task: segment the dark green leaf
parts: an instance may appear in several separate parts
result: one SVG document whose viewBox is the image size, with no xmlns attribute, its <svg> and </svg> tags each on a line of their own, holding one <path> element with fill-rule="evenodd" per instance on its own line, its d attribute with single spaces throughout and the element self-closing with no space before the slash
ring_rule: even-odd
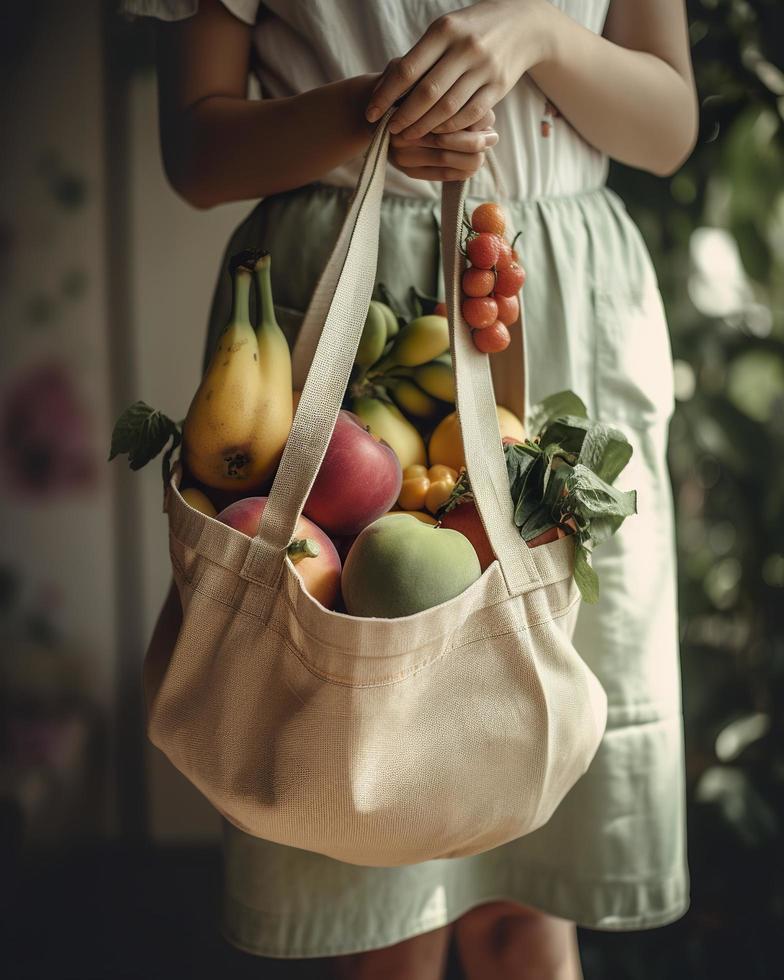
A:
<svg viewBox="0 0 784 980">
<path fill-rule="evenodd" d="M 591 604 L 598 602 L 599 596 L 599 582 L 597 574 L 589 562 L 589 551 L 581 541 L 575 548 L 574 578 L 584 602 Z"/>
<path fill-rule="evenodd" d="M 128 454 L 131 469 L 136 470 L 140 468 L 160 453 L 169 439 L 173 437 L 179 442 L 180 430 L 176 423 L 158 410 L 152 408 L 142 401 L 137 401 L 122 413 L 115 425 L 112 436 L 109 462 L 119 454 Z"/>
<path fill-rule="evenodd" d="M 622 491 L 607 483 L 581 463 L 571 468 L 563 467 L 555 472 L 548 488 L 548 499 L 555 506 L 561 499 L 563 509 L 576 515 L 582 524 L 588 524 L 592 538 L 595 521 L 610 518 L 624 518 L 636 513 L 636 491 Z M 557 498 L 556 494 L 562 486 L 566 491 L 564 498 Z"/>
<path fill-rule="evenodd" d="M 521 469 L 518 479 L 512 492 L 513 500 L 515 505 L 514 522 L 520 528 L 526 525 L 532 514 L 541 506 L 543 494 L 544 463 L 541 455 L 532 459 L 531 465 Z"/>
<path fill-rule="evenodd" d="M 580 452 L 578 461 L 608 483 L 613 483 L 617 477 L 627 464 L 634 450 L 623 433 L 609 425 L 601 422 L 593 422 L 587 432 Z"/>
<path fill-rule="evenodd" d="M 539 434 L 547 422 L 560 416 L 586 416 L 587 412 L 584 403 L 575 393 L 569 390 L 565 390 L 549 396 L 532 407 L 528 415 L 528 431 L 533 435 Z"/>
<path fill-rule="evenodd" d="M 525 541 L 531 540 L 540 534 L 554 526 L 557 522 L 557 517 L 554 516 L 551 508 L 544 503 L 541 503 L 531 508 L 527 514 L 524 522 L 520 527 L 520 533 Z"/>
<path fill-rule="evenodd" d="M 559 444 L 564 451 L 576 454 L 580 453 L 584 439 L 588 431 L 595 423 L 587 419 L 571 415 L 565 415 L 549 421 L 542 430 L 540 434 L 540 442 L 543 446 L 553 443 Z"/>
</svg>

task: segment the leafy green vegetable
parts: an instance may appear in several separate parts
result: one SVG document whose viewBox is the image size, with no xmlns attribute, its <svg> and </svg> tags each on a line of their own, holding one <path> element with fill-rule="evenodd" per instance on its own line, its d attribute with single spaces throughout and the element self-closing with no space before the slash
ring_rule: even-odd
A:
<svg viewBox="0 0 784 980">
<path fill-rule="evenodd" d="M 172 443 L 163 458 L 162 468 L 164 481 L 168 481 L 170 473 L 170 461 L 173 452 L 182 440 L 182 422 L 176 423 L 160 411 L 151 407 L 142 401 L 137 401 L 124 411 L 115 424 L 112 435 L 109 461 L 121 454 L 127 454 L 131 470 L 138 470 L 161 452 L 170 439 Z"/>
<path fill-rule="evenodd" d="M 565 390 L 549 396 L 532 407 L 528 416 L 528 426 L 531 432 L 537 433 L 543 430 L 547 422 L 558 417 L 571 415 L 576 417 L 585 418 L 587 414 L 586 407 L 580 398 L 573 391 Z"/>
<path fill-rule="evenodd" d="M 594 422 L 586 435 L 579 456 L 579 461 L 608 483 L 612 483 L 628 463 L 632 453 L 632 448 L 621 431 L 601 422 Z"/>
<path fill-rule="evenodd" d="M 587 419 L 585 406 L 573 392 L 565 391 L 555 394 L 533 407 L 529 415 L 529 427 L 539 426 L 537 434 L 521 443 L 506 445 L 504 451 L 511 496 L 514 504 L 514 521 L 524 541 L 530 541 L 555 526 L 561 526 L 576 534 L 574 578 L 585 602 L 596 603 L 599 596 L 598 576 L 590 563 L 591 550 L 617 531 L 626 517 L 636 513 L 636 491 L 622 491 L 611 485 L 632 457 L 632 447 L 622 432 L 604 423 Z M 464 472 L 459 480 L 460 490 L 445 503 L 443 513 L 469 498 L 471 485 Z"/>
</svg>

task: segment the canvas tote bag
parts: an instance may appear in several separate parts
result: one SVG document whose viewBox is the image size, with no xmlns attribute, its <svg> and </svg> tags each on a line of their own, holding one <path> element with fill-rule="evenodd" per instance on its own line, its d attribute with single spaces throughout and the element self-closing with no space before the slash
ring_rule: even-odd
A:
<svg viewBox="0 0 784 980">
<path fill-rule="evenodd" d="M 403 619 L 358 618 L 325 609 L 307 593 L 285 552 L 328 444 L 350 373 L 374 285 L 388 140 L 388 113 L 376 130 L 344 226 L 315 292 L 294 351 L 294 385 L 303 392 L 257 534 L 253 539 L 189 507 L 180 495 L 181 465 L 176 463 L 165 496 L 173 574 L 182 604 L 183 620 L 168 666 L 147 704 L 148 736 L 229 822 L 251 835 L 363 866 L 394 866 L 479 853 L 529 833 L 544 824 L 593 758 L 606 725 L 606 693 L 571 643 L 580 597 L 572 576 L 574 548 L 571 536 L 529 550 L 515 527 L 487 356 L 476 350 L 460 313 L 460 236 L 465 184 L 444 183 L 442 203 L 443 260 L 459 417 L 475 500 L 497 559 L 461 596 Z"/>
</svg>

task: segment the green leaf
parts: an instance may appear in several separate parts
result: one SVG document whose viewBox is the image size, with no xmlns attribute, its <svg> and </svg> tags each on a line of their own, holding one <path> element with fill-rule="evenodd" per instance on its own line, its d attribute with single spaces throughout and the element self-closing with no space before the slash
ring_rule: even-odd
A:
<svg viewBox="0 0 784 980">
<path fill-rule="evenodd" d="M 528 415 L 528 431 L 534 435 L 539 434 L 546 423 L 560 416 L 572 416 L 585 417 L 587 413 L 585 405 L 577 395 L 570 390 L 565 390 L 549 396 L 532 407 Z"/>
<path fill-rule="evenodd" d="M 541 456 L 541 450 L 538 445 L 530 442 L 521 444 L 507 444 L 504 448 L 504 452 L 508 478 L 512 497 L 516 503 L 523 491 L 528 474 L 535 461 Z"/>
<path fill-rule="evenodd" d="M 608 526 L 597 523 L 607 519 L 624 518 L 636 513 L 636 491 L 622 491 L 607 483 L 591 470 L 579 463 L 572 468 L 562 467 L 554 472 L 548 488 L 548 499 L 554 507 L 560 502 L 562 508 L 578 517 L 581 525 L 588 525 L 590 534 L 593 541 L 595 532 L 605 536 L 609 525 L 615 531 L 621 522 L 610 521 Z M 558 496 L 562 487 L 567 491 L 563 497 Z"/>
<path fill-rule="evenodd" d="M 593 604 L 597 603 L 599 598 L 599 583 L 598 576 L 589 561 L 590 552 L 582 542 L 578 542 L 575 551 L 574 578 L 583 599 L 586 603 Z"/>
<path fill-rule="evenodd" d="M 552 509 L 544 503 L 540 502 L 539 504 L 530 509 L 523 524 L 520 527 L 520 533 L 525 541 L 529 541 L 545 531 L 550 529 L 558 523 L 557 518 L 553 514 Z"/>
<path fill-rule="evenodd" d="M 511 494 L 515 505 L 514 516 L 514 521 L 517 527 L 521 529 L 526 526 L 532 515 L 541 506 L 543 494 L 544 463 L 542 455 L 535 457 L 528 457 L 531 461 L 530 465 L 521 468 L 516 482 Z"/>
<path fill-rule="evenodd" d="M 540 444 L 544 446 L 553 443 L 560 444 L 563 451 L 572 453 L 576 455 L 580 453 L 586 434 L 595 423 L 587 419 L 571 415 L 565 415 L 549 421 L 542 430 L 539 437 Z"/>
<path fill-rule="evenodd" d="M 622 432 L 605 423 L 593 422 L 587 432 L 579 456 L 578 461 L 608 483 L 613 483 L 617 477 L 627 464 L 633 453 L 633 448 Z"/>
<path fill-rule="evenodd" d="M 115 424 L 112 436 L 109 461 L 121 454 L 127 454 L 131 470 L 138 470 L 161 452 L 168 440 L 173 437 L 178 445 L 181 437 L 179 425 L 158 410 L 152 408 L 143 401 L 137 401 L 123 412 Z"/>
</svg>

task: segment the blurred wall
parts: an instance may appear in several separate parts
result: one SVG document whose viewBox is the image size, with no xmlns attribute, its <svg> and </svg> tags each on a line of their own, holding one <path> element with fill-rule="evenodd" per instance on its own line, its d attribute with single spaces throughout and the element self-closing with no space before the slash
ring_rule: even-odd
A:
<svg viewBox="0 0 784 980">
<path fill-rule="evenodd" d="M 124 457 L 106 464 L 114 418 L 133 400 L 142 399 L 177 419 L 183 418 L 198 380 L 212 290 L 228 234 L 250 209 L 246 204 L 199 213 L 179 199 L 167 184 L 160 161 L 154 72 L 128 70 L 111 34 L 115 5 L 85 0 L 74 17 L 74 5 L 45 1 L 7 5 L 0 12 L 5 96 L 0 113 L 4 149 L 0 157 L 0 495 L 5 533 L 0 538 L 0 594 L 3 679 L 9 670 L 19 699 L 8 767 L 0 765 L 0 794 L 17 801 L 30 828 L 43 819 L 55 793 L 89 766 L 94 792 L 76 787 L 68 804 L 71 832 L 54 825 L 50 835 L 143 832 L 145 816 L 154 839 L 179 841 L 214 836 L 220 823 L 211 808 L 147 741 L 142 729 L 140 665 L 170 578 L 159 460 L 132 474 Z M 74 724 L 61 721 L 78 693 Z"/>
<path fill-rule="evenodd" d="M 151 72 L 132 76 L 128 95 L 130 160 L 129 189 L 128 266 L 130 278 L 128 293 L 132 298 L 131 322 L 136 368 L 136 395 L 176 420 L 183 418 L 199 381 L 209 307 L 219 265 L 229 234 L 251 209 L 247 203 L 198 212 L 182 201 L 166 182 L 161 163 L 158 136 L 155 78 Z M 174 769 L 157 749 L 147 744 L 147 761 L 150 828 L 155 838 L 183 840 L 213 835 L 219 826 L 218 816 L 200 794 Z M 170 579 L 166 521 L 162 509 L 162 484 L 158 459 L 133 476 L 142 494 L 139 542 L 143 587 L 143 623 L 145 637 L 150 635 Z"/>
<path fill-rule="evenodd" d="M 111 772 L 116 639 L 113 479 L 105 461 L 110 420 L 108 331 L 111 323 L 106 294 L 101 18 L 98 3 L 82 3 L 78 20 L 66 4 L 46 4 L 46 30 L 37 29 L 40 7 L 23 5 L 3 38 L 5 95 L 0 112 L 3 150 L 0 154 L 0 428 L 2 432 L 0 491 L 4 530 L 0 543 L 4 580 L 16 583 L 4 598 L 4 651 L 19 677 L 28 669 L 26 696 L 57 701 L 60 678 L 56 665 L 66 646 L 81 668 L 80 691 L 102 711 L 107 726 L 100 736 L 103 793 L 98 812 L 85 817 L 106 831 L 115 826 L 114 781 Z M 7 768 L 3 789 L 35 818 L 49 805 L 49 784 L 35 765 L 21 764 Z M 51 657 L 42 651 L 42 621 L 58 636 L 51 641 Z M 63 780 L 79 759 L 61 760 Z M 32 734 L 18 731 L 19 742 L 27 744 Z"/>
</svg>

